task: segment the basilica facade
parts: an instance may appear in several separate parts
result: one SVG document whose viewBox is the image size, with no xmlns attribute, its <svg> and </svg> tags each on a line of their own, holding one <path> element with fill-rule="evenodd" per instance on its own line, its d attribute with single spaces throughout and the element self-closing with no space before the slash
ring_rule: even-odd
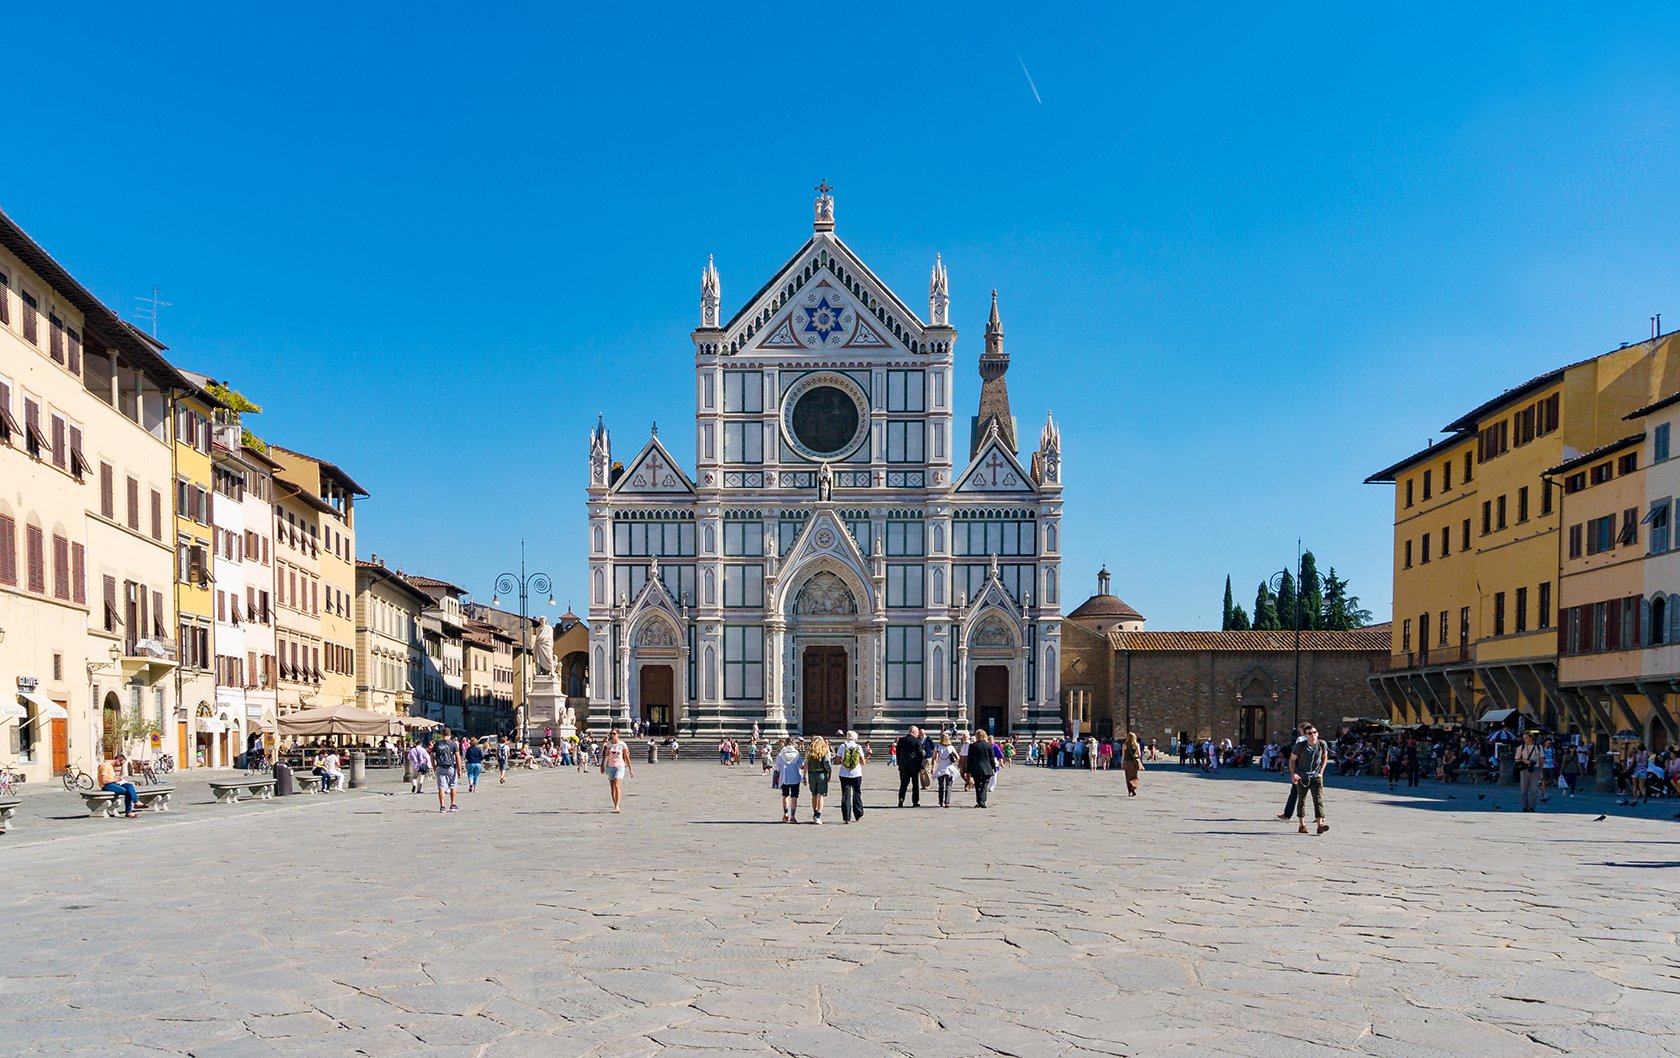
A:
<svg viewBox="0 0 1680 1058">
<path fill-rule="evenodd" d="M 946 266 L 935 258 L 923 321 L 834 232 L 834 198 L 820 187 L 810 239 L 731 318 L 722 317 L 722 280 L 710 261 L 702 275 L 699 327 L 693 332 L 696 464 L 691 474 L 674 460 L 655 430 L 628 459 L 615 460 L 611 435 L 602 421 L 591 431 L 588 519 L 591 678 L 587 722 L 594 732 L 646 720 L 655 732 L 687 737 L 794 732 L 829 736 L 848 727 L 878 738 L 910 725 L 985 727 L 999 735 L 1059 731 L 1061 459 L 1059 430 L 1049 416 L 1023 462 L 1005 380 L 1009 365 L 995 291 L 978 366 L 981 387 L 974 415 L 959 415 L 956 340 Z"/>
</svg>

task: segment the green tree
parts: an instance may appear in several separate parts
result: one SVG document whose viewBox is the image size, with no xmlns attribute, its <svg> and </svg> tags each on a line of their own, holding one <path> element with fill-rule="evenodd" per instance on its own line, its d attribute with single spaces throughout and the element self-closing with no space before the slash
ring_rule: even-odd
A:
<svg viewBox="0 0 1680 1058">
<path fill-rule="evenodd" d="M 1296 626 L 1298 602 L 1294 577 L 1289 571 L 1284 570 L 1281 585 L 1276 598 L 1276 609 L 1279 628 L 1294 630 Z"/>
<path fill-rule="evenodd" d="M 1363 627 L 1370 623 L 1372 616 L 1371 612 L 1361 606 L 1359 598 L 1348 593 L 1348 581 L 1337 576 L 1335 568 L 1331 567 L 1324 578 L 1323 627 L 1330 630 L 1345 631 Z"/>
<path fill-rule="evenodd" d="M 1232 606 L 1228 624 L 1228 630 L 1250 630 L 1250 623 L 1248 614 L 1240 604 Z"/>
<path fill-rule="evenodd" d="M 1228 573 L 1225 587 L 1223 603 L 1223 613 L 1221 630 L 1231 630 L 1233 626 L 1233 612 L 1234 608 L 1231 578 Z"/>
<path fill-rule="evenodd" d="M 1277 601 L 1266 582 L 1262 581 L 1258 587 L 1254 609 L 1254 617 L 1252 627 L 1257 630 L 1275 630 L 1281 627 L 1278 620 Z"/>
<path fill-rule="evenodd" d="M 1300 586 L 1301 628 L 1306 629 L 1324 628 L 1324 602 L 1321 578 L 1316 566 L 1316 559 L 1311 551 L 1305 551 L 1301 558 L 1301 581 Z"/>
</svg>

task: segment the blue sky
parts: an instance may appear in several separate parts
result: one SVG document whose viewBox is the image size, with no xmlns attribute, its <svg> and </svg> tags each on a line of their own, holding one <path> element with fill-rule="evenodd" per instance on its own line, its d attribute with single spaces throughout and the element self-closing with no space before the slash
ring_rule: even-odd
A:
<svg viewBox="0 0 1680 1058">
<path fill-rule="evenodd" d="M 1226 572 L 1246 605 L 1262 575 L 1292 561 L 1298 535 L 1384 619 L 1391 598 L 1391 492 L 1360 483 L 1490 394 L 1557 365 L 1648 336 L 1652 313 L 1680 325 L 1680 83 L 1669 60 L 1680 17 L 1675 7 L 1236 5 L 1167 12 L 1164 5 L 680 5 L 299 5 L 256 11 L 230 5 L 28 5 L 9 14 L 8 33 L 39 44 L 9 54 L 10 132 L 0 137 L 0 205 L 119 312 L 156 284 L 167 301 L 160 334 L 180 364 L 226 379 L 267 407 L 256 428 L 276 441 L 338 461 L 374 493 L 360 508 L 359 550 L 469 586 L 483 600 L 526 538 L 532 564 L 555 575 L 559 602 L 583 606 L 586 431 L 603 410 L 621 454 L 644 441 L 651 420 L 680 459 L 692 459 L 692 346 L 701 266 L 715 253 L 730 314 L 808 237 L 810 188 L 823 177 L 836 187 L 838 231 L 913 308 L 921 309 L 934 252 L 949 266 L 964 406 L 974 404 L 988 290 L 999 288 L 1024 441 L 1052 408 L 1063 428 L 1067 490 L 1066 575 L 1073 603 L 1107 561 L 1118 592 L 1161 629 L 1216 626 Z"/>
</svg>

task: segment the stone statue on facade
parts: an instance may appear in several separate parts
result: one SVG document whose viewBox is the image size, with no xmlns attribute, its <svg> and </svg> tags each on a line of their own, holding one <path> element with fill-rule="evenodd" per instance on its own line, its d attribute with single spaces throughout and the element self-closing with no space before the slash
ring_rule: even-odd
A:
<svg viewBox="0 0 1680 1058">
<path fill-rule="evenodd" d="M 540 676 L 552 676 L 556 674 L 554 647 L 554 628 L 549 625 L 545 616 L 538 616 L 533 632 L 536 674 Z"/>
<path fill-rule="evenodd" d="M 817 475 L 818 502 L 826 502 L 832 499 L 833 473 L 828 463 L 822 463 Z"/>
</svg>

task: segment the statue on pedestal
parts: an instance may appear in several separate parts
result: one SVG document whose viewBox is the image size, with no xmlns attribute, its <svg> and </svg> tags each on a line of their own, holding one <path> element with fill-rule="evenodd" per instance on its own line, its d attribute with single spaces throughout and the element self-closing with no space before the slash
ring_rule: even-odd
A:
<svg viewBox="0 0 1680 1058">
<path fill-rule="evenodd" d="M 545 676 L 553 677 L 556 673 L 553 628 L 547 623 L 546 616 L 536 618 L 536 625 L 533 631 L 536 674 L 540 677 Z"/>
</svg>

